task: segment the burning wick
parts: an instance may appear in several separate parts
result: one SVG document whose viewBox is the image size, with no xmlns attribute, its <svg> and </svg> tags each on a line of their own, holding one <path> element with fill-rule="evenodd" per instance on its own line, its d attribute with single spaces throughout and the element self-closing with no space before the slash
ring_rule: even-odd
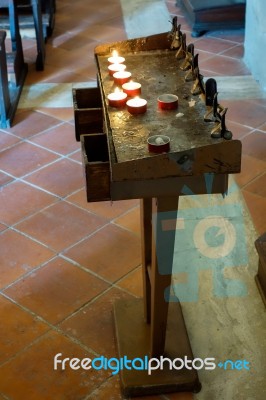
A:
<svg viewBox="0 0 266 400">
<path fill-rule="evenodd" d="M 121 91 L 117 88 L 116 88 L 114 92 L 110 93 L 107 97 L 108 99 L 108 103 L 110 107 L 121 108 L 125 106 L 127 98 L 127 94 Z"/>
<path fill-rule="evenodd" d="M 133 81 L 129 81 L 131 82 L 124 83 L 122 86 L 123 91 L 129 96 L 132 97 L 139 96 L 141 93 L 141 84 Z"/>
<path fill-rule="evenodd" d="M 114 82 L 118 85 L 122 85 L 129 81 L 131 77 L 131 73 L 127 71 L 118 71 L 113 74 Z"/>
<path fill-rule="evenodd" d="M 108 58 L 108 63 L 111 64 L 123 64 L 125 60 L 125 58 L 118 55 L 118 53 L 115 49 L 112 53 L 112 56 Z"/>
<path fill-rule="evenodd" d="M 108 66 L 109 75 L 113 76 L 114 74 L 115 73 L 121 71 L 125 71 L 126 69 L 126 65 L 122 64 L 115 63 L 117 64 L 112 64 Z"/>
<path fill-rule="evenodd" d="M 147 108 L 147 101 L 144 99 L 137 97 L 134 98 L 129 100 L 128 100 L 126 104 L 127 104 L 127 109 L 130 114 L 142 114 L 146 112 Z"/>
</svg>

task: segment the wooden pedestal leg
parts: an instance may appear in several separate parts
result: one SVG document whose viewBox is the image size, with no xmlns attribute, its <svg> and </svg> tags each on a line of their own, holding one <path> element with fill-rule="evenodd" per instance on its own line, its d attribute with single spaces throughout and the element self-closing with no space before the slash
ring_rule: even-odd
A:
<svg viewBox="0 0 266 400">
<path fill-rule="evenodd" d="M 114 305 L 114 316 L 118 355 L 120 359 L 125 357 L 129 360 L 142 360 L 153 357 L 159 360 L 161 356 L 165 356 L 169 360 L 182 359 L 186 356 L 190 360 L 194 359 L 179 302 L 169 304 L 169 299 L 165 297 L 165 290 L 170 288 L 174 249 L 176 217 L 177 217 L 178 197 L 166 197 L 152 200 L 144 198 L 141 202 L 142 263 L 143 269 L 144 303 L 144 314 L 143 310 L 143 299 L 118 300 Z M 179 391 L 199 391 L 200 387 L 196 370 L 183 369 L 179 371 L 166 365 L 163 369 L 157 367 L 149 374 L 146 368 L 123 368 L 120 372 L 120 380 L 124 396 L 138 396 Z"/>
<path fill-rule="evenodd" d="M 152 238 L 152 198 L 146 198 L 141 200 L 140 210 L 141 218 L 141 236 L 142 244 L 141 242 L 142 252 L 142 264 L 143 286 L 143 291 L 144 313 L 144 317 L 145 321 L 149 324 L 151 320 L 151 285 L 149 275 L 149 270 L 151 266 L 151 260 Z"/>
<path fill-rule="evenodd" d="M 162 355 L 164 352 L 166 333 L 168 310 L 169 303 L 168 299 L 165 299 L 165 291 L 171 284 L 171 277 L 174 251 L 175 233 L 175 222 L 177 217 L 178 203 L 179 197 L 161 197 L 153 200 L 152 243 L 152 250 L 151 281 L 151 355 L 154 356 Z M 167 242 L 164 241 L 164 234 L 162 233 L 164 229 L 167 230 Z M 160 261 L 158 259 L 158 252 L 161 252 Z M 161 225 L 164 221 L 165 228 Z M 170 229 L 166 226 L 170 224 L 171 225 Z"/>
</svg>

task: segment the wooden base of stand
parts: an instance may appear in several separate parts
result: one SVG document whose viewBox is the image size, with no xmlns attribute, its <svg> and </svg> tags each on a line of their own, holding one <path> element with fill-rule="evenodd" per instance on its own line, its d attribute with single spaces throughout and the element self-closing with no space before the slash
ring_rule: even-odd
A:
<svg viewBox="0 0 266 400">
<path fill-rule="evenodd" d="M 148 370 L 134 370 L 124 369 L 120 371 L 120 379 L 122 390 L 124 396 L 137 396 L 185 391 L 190 392 L 198 392 L 201 388 L 198 378 L 197 371 L 184 368 L 179 370 L 175 369 L 169 369 L 169 362 L 165 361 L 163 370 L 158 369 L 153 371 L 148 375 Z M 126 300 L 117 301 L 114 306 L 114 313 L 117 344 L 119 358 L 126 356 L 128 360 L 146 357 L 151 358 L 149 354 L 150 350 L 150 325 L 144 321 L 143 312 L 143 299 Z M 180 358 L 183 360 L 186 355 L 189 360 L 193 360 L 193 356 L 183 317 L 180 302 L 169 303 L 169 309 L 166 338 L 165 352 L 163 356 L 172 359 Z M 180 365 L 180 362 L 176 361 L 177 369 Z M 155 358 L 160 360 L 160 356 Z"/>
<path fill-rule="evenodd" d="M 258 273 L 255 277 L 255 281 L 257 285 L 258 289 L 262 299 L 265 306 L 266 308 L 266 298 L 265 289 L 260 278 L 259 274 Z"/>
</svg>

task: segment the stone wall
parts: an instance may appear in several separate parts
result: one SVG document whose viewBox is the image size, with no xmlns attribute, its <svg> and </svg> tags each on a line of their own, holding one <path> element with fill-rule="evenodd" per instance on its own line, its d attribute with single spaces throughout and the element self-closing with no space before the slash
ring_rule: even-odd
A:
<svg viewBox="0 0 266 400">
<path fill-rule="evenodd" d="M 266 20 L 266 0 L 247 0 L 246 7 L 246 17 L 245 38 L 244 49 L 245 47 L 244 60 L 246 64 L 250 70 L 255 80 L 257 80 L 260 85 L 262 89 L 266 91 Z"/>
</svg>

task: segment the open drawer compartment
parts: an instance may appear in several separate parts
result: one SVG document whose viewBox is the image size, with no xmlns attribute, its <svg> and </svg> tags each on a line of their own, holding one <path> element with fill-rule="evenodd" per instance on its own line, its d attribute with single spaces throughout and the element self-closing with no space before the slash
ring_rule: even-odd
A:
<svg viewBox="0 0 266 400">
<path fill-rule="evenodd" d="M 103 201 L 110 200 L 110 167 L 107 140 L 106 134 L 102 133 L 94 133 L 90 134 L 81 135 L 81 147 L 82 157 L 85 173 L 87 200 L 89 202 Z"/>
<path fill-rule="evenodd" d="M 80 141 L 80 136 L 84 134 L 88 134 L 96 132 L 103 132 L 103 118 L 102 101 L 99 87 L 95 87 L 93 88 L 80 88 L 72 89 L 73 103 L 74 110 L 75 130 L 75 136 L 77 141 Z"/>
</svg>

